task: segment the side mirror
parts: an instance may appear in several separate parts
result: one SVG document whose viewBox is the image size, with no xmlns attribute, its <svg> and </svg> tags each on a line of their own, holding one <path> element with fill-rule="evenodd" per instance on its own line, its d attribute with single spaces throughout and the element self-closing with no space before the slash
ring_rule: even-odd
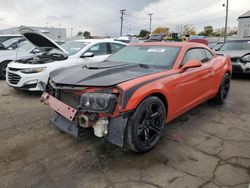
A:
<svg viewBox="0 0 250 188">
<path fill-rule="evenodd" d="M 81 57 L 82 58 L 90 57 L 94 57 L 94 53 L 90 52 L 88 52 L 84 53 Z"/>
<path fill-rule="evenodd" d="M 188 60 L 181 68 L 182 71 L 184 71 L 190 68 L 202 67 L 200 66 L 202 66 L 202 62 L 199 60 Z"/>
<path fill-rule="evenodd" d="M 41 53 L 41 51 L 40 50 L 35 48 L 36 49 L 32 50 L 33 55 L 34 54 Z"/>
<path fill-rule="evenodd" d="M 250 63 L 250 53 L 246 53 L 248 54 L 243 55 L 240 59 L 241 62 L 246 63 Z"/>
</svg>

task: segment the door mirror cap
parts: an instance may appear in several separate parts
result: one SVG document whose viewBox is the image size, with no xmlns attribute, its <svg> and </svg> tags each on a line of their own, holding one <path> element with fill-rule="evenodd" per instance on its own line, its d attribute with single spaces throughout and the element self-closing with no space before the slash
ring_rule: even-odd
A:
<svg viewBox="0 0 250 188">
<path fill-rule="evenodd" d="M 41 51 L 39 49 L 35 48 L 36 49 L 32 50 L 33 55 L 34 54 L 41 53 Z"/>
<path fill-rule="evenodd" d="M 182 71 L 184 71 L 190 68 L 202 67 L 200 66 L 202 66 L 202 62 L 199 60 L 188 60 L 181 68 Z"/>
<path fill-rule="evenodd" d="M 90 52 L 88 52 L 84 53 L 81 57 L 82 58 L 90 57 L 94 57 L 94 53 Z"/>
</svg>

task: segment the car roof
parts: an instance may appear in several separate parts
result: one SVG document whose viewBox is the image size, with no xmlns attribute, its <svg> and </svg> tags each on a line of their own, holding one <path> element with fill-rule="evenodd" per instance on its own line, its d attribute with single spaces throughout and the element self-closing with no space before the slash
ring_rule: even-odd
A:
<svg viewBox="0 0 250 188">
<path fill-rule="evenodd" d="M 168 46 L 183 47 L 206 47 L 207 49 L 207 46 L 203 44 L 199 43 L 191 42 L 147 42 L 143 43 L 133 43 L 129 45 L 136 46 Z"/>
<path fill-rule="evenodd" d="M 237 39 L 233 40 L 228 40 L 225 42 L 245 42 L 250 41 L 250 39 Z"/>
<path fill-rule="evenodd" d="M 0 37 L 7 36 L 20 37 L 24 37 L 22 35 L 18 34 L 0 34 Z"/>
<path fill-rule="evenodd" d="M 110 42 L 116 42 L 112 39 L 77 39 L 72 41 L 88 42 L 92 43 L 95 42 L 107 42 L 105 41 Z"/>
</svg>

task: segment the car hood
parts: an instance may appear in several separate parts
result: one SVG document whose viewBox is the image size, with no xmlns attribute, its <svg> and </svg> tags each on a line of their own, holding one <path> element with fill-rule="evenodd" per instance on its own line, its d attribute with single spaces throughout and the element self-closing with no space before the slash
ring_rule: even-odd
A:
<svg viewBox="0 0 250 188">
<path fill-rule="evenodd" d="M 69 55 L 69 53 L 63 48 L 51 39 L 45 35 L 40 32 L 40 31 L 29 28 L 22 26 L 19 29 L 21 34 L 35 46 L 38 48 L 43 48 L 48 47 L 57 49 L 61 51 L 65 54 Z"/>
<path fill-rule="evenodd" d="M 59 85 L 86 86 L 113 86 L 120 83 L 133 79 L 144 76 L 164 71 L 166 69 L 162 69 L 148 68 L 142 67 L 136 64 L 128 64 L 116 62 L 100 62 L 98 63 L 94 63 L 89 65 L 79 66 L 75 66 L 70 68 L 62 69 L 57 70 L 50 73 L 50 77 L 55 83 Z"/>
<path fill-rule="evenodd" d="M 244 55 L 245 54 L 250 52 L 249 50 L 229 50 L 225 51 L 216 51 L 216 54 L 221 54 L 230 56 L 231 58 L 234 57 L 240 57 Z"/>
</svg>

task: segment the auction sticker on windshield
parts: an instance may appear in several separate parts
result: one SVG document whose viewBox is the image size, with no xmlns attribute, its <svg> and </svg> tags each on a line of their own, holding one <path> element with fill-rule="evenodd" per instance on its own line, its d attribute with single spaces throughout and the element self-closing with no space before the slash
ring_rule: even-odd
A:
<svg viewBox="0 0 250 188">
<path fill-rule="evenodd" d="M 146 51 L 148 52 L 158 52 L 162 53 L 166 50 L 163 48 L 151 48 Z"/>
</svg>

